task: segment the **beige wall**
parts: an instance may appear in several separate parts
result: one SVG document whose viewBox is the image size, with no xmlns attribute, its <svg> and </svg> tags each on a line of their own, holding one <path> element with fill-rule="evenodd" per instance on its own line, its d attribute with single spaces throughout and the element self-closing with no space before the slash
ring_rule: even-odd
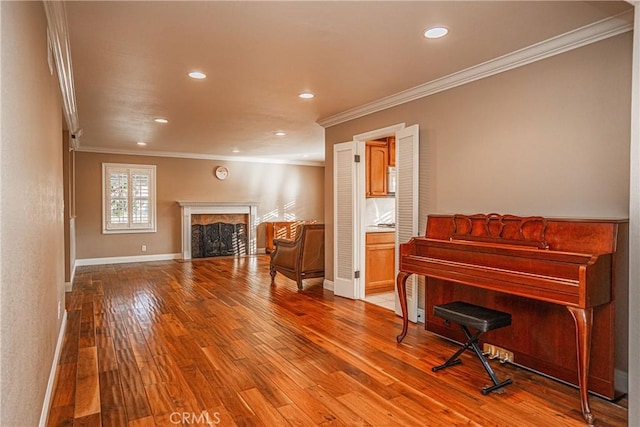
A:
<svg viewBox="0 0 640 427">
<path fill-rule="evenodd" d="M 1 2 L 1 70 L 2 94 L 1 133 L 2 152 L 0 175 L 1 210 L 0 221 L 1 267 L 0 330 L 0 389 L 1 403 L 0 426 L 36 426 L 39 422 L 61 322 L 58 316 L 58 303 L 64 303 L 63 193 L 62 170 L 62 120 L 57 77 L 50 74 L 47 62 L 46 14 L 41 2 Z"/>
<path fill-rule="evenodd" d="M 132 156 L 78 152 L 76 156 L 76 255 L 78 259 L 159 254 L 176 254 L 181 252 L 181 228 L 180 208 L 176 201 L 193 201 L 258 202 L 258 218 L 260 222 L 290 219 L 309 219 L 324 220 L 323 167 L 266 164 L 158 157 Z M 156 233 L 102 235 L 101 230 L 101 166 L 103 162 L 143 164 L 155 164 L 157 168 L 157 211 L 158 221 Z M 216 166 L 227 166 L 230 172 L 226 180 L 221 181 L 214 177 L 213 171 Z M 264 225 L 258 228 L 258 249 L 264 248 Z M 147 253 L 141 253 L 141 245 L 147 245 Z"/>
<path fill-rule="evenodd" d="M 629 149 L 630 127 L 631 33 L 627 33 L 576 50 L 326 129 L 325 221 L 327 225 L 327 279 L 333 279 L 333 144 L 352 140 L 354 135 L 402 122 L 420 125 L 420 229 L 423 234 L 428 213 L 466 213 L 491 212 L 558 217 L 628 217 L 629 201 Z"/>
</svg>

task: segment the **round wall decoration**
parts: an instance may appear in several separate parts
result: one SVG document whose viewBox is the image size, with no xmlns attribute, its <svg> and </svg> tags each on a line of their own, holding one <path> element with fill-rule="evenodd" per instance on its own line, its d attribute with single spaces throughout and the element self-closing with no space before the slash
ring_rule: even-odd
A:
<svg viewBox="0 0 640 427">
<path fill-rule="evenodd" d="M 218 179 L 223 180 L 228 176 L 229 172 L 228 168 L 227 167 L 219 166 L 215 169 L 215 175 Z"/>
</svg>

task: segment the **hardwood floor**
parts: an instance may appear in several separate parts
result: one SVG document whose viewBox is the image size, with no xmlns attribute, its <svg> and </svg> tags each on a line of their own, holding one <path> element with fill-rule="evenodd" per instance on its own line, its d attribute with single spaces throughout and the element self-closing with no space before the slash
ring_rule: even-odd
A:
<svg viewBox="0 0 640 427">
<path fill-rule="evenodd" d="M 401 329 L 401 321 L 394 313 L 371 304 L 339 298 L 322 288 L 322 279 L 305 280 L 304 291 L 298 292 L 295 283 L 278 274 L 275 287 L 269 286 L 268 257 L 222 258 L 187 262 L 171 261 L 78 268 L 72 293 L 67 294 L 67 328 L 48 422 L 48 426 L 149 426 L 202 425 L 239 426 L 315 425 L 330 426 L 583 426 L 578 390 L 513 366 L 492 363 L 499 378 L 512 377 L 514 383 L 485 397 L 479 391 L 490 380 L 473 354 L 467 351 L 460 365 L 435 373 L 430 370 L 455 352 L 456 346 L 423 330 L 422 325 L 411 325 L 407 339 L 399 346 L 394 339 Z M 626 401 L 613 403 L 591 396 L 590 402 L 599 426 L 627 426 Z"/>
</svg>

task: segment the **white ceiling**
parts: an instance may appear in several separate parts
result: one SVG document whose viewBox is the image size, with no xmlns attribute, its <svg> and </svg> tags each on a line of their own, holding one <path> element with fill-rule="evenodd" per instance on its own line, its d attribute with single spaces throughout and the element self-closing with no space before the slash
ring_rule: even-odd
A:
<svg viewBox="0 0 640 427">
<path fill-rule="evenodd" d="M 452 2 L 340 2 L 250 2 L 240 1 L 218 2 L 91 2 L 66 2 L 77 106 L 82 133 L 80 150 L 186 156 L 225 159 L 262 159 L 305 164 L 324 161 L 324 131 L 317 121 L 484 62 L 632 8 L 627 2 Z M 450 35 L 440 40 L 426 40 L 421 33 L 433 24 L 449 27 Z M 194 69 L 207 73 L 206 80 L 193 80 L 186 75 Z M 299 92 L 311 91 L 317 95 L 311 100 L 298 99 Z M 169 124 L 154 123 L 156 117 L 168 118 Z M 274 136 L 276 130 L 288 133 L 283 137 Z M 139 140 L 148 143 L 144 148 L 136 145 Z"/>
</svg>

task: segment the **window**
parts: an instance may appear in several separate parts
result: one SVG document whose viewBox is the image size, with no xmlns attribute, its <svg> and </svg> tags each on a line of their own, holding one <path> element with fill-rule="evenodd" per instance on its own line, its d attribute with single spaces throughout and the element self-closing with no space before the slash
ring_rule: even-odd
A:
<svg viewBox="0 0 640 427">
<path fill-rule="evenodd" d="M 103 233 L 117 233 L 156 232 L 155 214 L 156 210 L 155 199 L 155 185 L 156 165 L 140 165 L 103 163 Z"/>
</svg>

